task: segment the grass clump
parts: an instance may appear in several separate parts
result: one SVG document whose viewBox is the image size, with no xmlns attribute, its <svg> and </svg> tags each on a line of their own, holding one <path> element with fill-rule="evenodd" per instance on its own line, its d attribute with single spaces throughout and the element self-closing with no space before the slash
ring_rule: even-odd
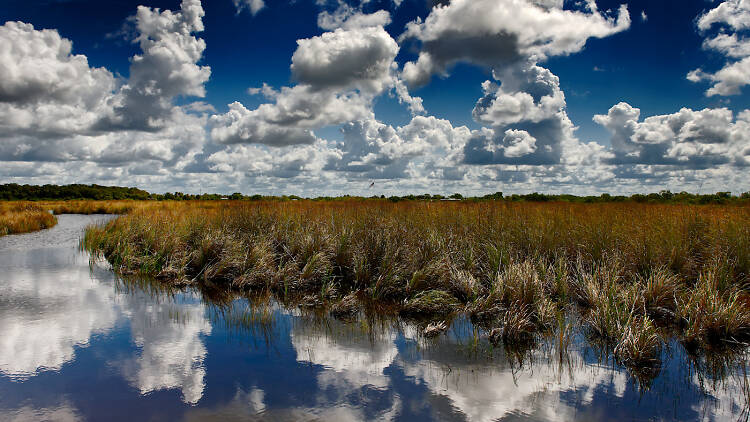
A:
<svg viewBox="0 0 750 422">
<path fill-rule="evenodd" d="M 492 329 L 489 336 L 491 342 L 496 344 L 502 340 L 504 344 L 524 344 L 532 342 L 537 327 L 534 321 L 533 314 L 526 306 L 522 305 L 520 307 L 511 311 L 504 312 L 499 320 L 500 327 Z"/>
<path fill-rule="evenodd" d="M 552 300 L 551 290 L 555 284 L 549 284 L 531 260 L 526 260 L 521 262 L 511 262 L 503 271 L 499 272 L 491 286 L 489 294 L 476 301 L 471 309 L 472 318 L 476 321 L 487 326 L 500 326 L 501 332 L 495 331 L 495 336 L 490 336 L 494 341 L 501 337 L 505 342 L 526 341 L 536 332 L 552 326 L 557 312 L 557 305 Z"/>
<path fill-rule="evenodd" d="M 599 279 L 600 284 L 596 287 L 593 281 L 589 281 L 591 292 L 591 308 L 586 318 L 590 334 L 612 349 L 616 360 L 627 367 L 641 371 L 645 369 L 656 368 L 662 363 L 660 359 L 662 343 L 652 319 L 645 312 L 646 308 L 644 305 L 647 295 L 639 284 L 623 285 L 617 278 L 609 278 Z"/>
<path fill-rule="evenodd" d="M 650 318 L 646 316 L 644 317 L 638 316 L 630 319 L 624 326 L 617 345 L 614 350 L 614 354 L 618 358 L 620 362 L 629 367 L 644 368 L 655 368 L 660 365 L 661 341 L 654 324 Z"/>
<path fill-rule="evenodd" d="M 683 321 L 686 327 L 684 335 L 685 342 L 692 348 L 705 344 L 715 348 L 745 346 L 750 339 L 750 310 L 746 293 L 734 286 L 728 285 L 719 265 L 714 267 L 702 273 L 694 287 L 687 296 L 681 309 Z"/>
<path fill-rule="evenodd" d="M 360 308 L 359 305 L 359 301 L 355 294 L 352 293 L 347 295 L 333 305 L 330 311 L 331 316 L 338 319 L 345 320 L 350 320 L 354 319 L 358 316 Z"/>
<path fill-rule="evenodd" d="M 652 270 L 646 278 L 641 280 L 640 287 L 643 294 L 643 304 L 645 308 L 645 312 L 651 319 L 666 322 L 674 322 L 676 319 L 680 298 L 684 296 L 685 288 L 683 284 L 678 277 L 666 268 L 662 267 Z"/>
<path fill-rule="evenodd" d="M 460 304 L 456 298 L 449 293 L 437 290 L 428 290 L 420 293 L 405 302 L 401 311 L 402 316 L 414 317 L 417 318 L 448 315 L 459 310 Z"/>
</svg>

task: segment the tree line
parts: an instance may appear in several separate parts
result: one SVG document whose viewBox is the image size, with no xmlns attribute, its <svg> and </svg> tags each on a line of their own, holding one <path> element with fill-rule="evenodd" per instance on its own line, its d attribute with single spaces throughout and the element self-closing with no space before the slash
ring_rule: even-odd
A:
<svg viewBox="0 0 750 422">
<path fill-rule="evenodd" d="M 294 195 L 272 196 L 256 195 L 247 195 L 237 192 L 230 195 L 207 193 L 198 195 L 180 192 L 158 194 L 132 187 L 126 187 L 76 184 L 70 185 L 31 185 L 5 184 L 0 186 L 0 200 L 71 200 L 78 199 L 101 200 L 199 200 L 242 200 L 246 201 L 269 200 L 291 200 L 310 199 L 318 201 L 351 200 L 387 200 L 392 202 L 409 201 L 483 201 L 596 203 L 611 202 L 665 203 L 704 204 L 750 203 L 750 191 L 739 195 L 734 195 L 730 192 L 721 192 L 706 194 L 696 194 L 685 192 L 674 193 L 668 190 L 647 194 L 636 194 L 628 196 L 604 194 L 596 196 L 579 196 L 567 194 L 554 195 L 541 193 L 518 194 L 504 195 L 501 191 L 481 196 L 464 196 L 458 193 L 447 196 L 436 194 L 428 194 L 396 196 L 379 196 L 363 197 L 346 195 L 334 197 L 326 196 L 311 198 L 304 198 Z"/>
<path fill-rule="evenodd" d="M 136 188 L 109 186 L 75 184 L 62 186 L 54 185 L 44 185 L 40 186 L 34 185 L 5 184 L 0 186 L 0 200 L 67 200 L 80 199 L 103 200 L 122 200 L 126 199 L 141 200 L 145 200 L 151 198 L 151 194 L 143 190 Z"/>
</svg>

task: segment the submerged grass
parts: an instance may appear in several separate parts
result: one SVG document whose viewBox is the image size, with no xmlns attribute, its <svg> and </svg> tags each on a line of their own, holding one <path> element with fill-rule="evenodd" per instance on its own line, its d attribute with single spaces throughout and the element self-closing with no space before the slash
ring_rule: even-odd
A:
<svg viewBox="0 0 750 422">
<path fill-rule="evenodd" d="M 685 343 L 702 349 L 745 344 L 750 338 L 750 299 L 748 295 L 750 259 L 750 208 L 741 206 L 701 206 L 622 203 L 596 204 L 483 202 L 473 203 L 358 201 L 326 202 L 304 201 L 284 202 L 163 203 L 134 205 L 128 215 L 86 231 L 85 246 L 94 254 L 105 257 L 119 272 L 153 275 L 173 283 L 190 283 L 239 290 L 269 290 L 279 297 L 300 296 L 310 305 L 329 304 L 344 319 L 356 314 L 359 298 L 398 306 L 402 315 L 434 321 L 464 310 L 496 340 L 507 344 L 528 342 L 540 333 L 553 331 L 565 313 L 577 310 L 588 333 L 608 344 L 619 362 L 630 367 L 656 367 L 664 341 L 661 329 L 675 331 Z"/>
</svg>

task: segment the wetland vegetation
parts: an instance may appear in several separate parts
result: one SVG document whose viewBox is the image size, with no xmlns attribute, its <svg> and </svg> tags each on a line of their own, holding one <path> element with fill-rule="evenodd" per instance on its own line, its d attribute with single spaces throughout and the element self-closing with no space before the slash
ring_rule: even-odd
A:
<svg viewBox="0 0 750 422">
<path fill-rule="evenodd" d="M 45 209 L 37 204 L 20 202 L 0 202 L 0 236 L 32 232 L 52 227 L 57 223 L 57 219 Z"/>
<path fill-rule="evenodd" d="M 458 316 L 467 316 L 493 342 L 510 349 L 528 350 L 543 338 L 557 338 L 560 344 L 567 342 L 572 325 L 638 377 L 648 378 L 659 372 L 663 348 L 673 340 L 695 355 L 745 352 L 750 338 L 750 208 L 743 205 L 708 205 L 620 203 L 518 202 L 506 201 L 460 202 L 361 200 L 330 201 L 156 202 L 135 208 L 127 215 L 86 231 L 84 245 L 91 253 L 106 258 L 118 273 L 152 277 L 170 285 L 195 285 L 212 292 L 268 292 L 278 300 L 326 312 L 345 320 L 356 316 L 362 307 L 375 307 L 421 323 L 427 335 L 441 332 Z"/>
</svg>

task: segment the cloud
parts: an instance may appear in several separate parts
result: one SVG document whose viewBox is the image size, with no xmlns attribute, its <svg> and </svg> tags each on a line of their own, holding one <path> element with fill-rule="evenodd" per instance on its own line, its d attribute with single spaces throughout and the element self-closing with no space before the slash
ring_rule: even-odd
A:
<svg viewBox="0 0 750 422">
<path fill-rule="evenodd" d="M 697 111 L 685 108 L 674 114 L 651 116 L 640 122 L 640 110 L 623 102 L 612 107 L 606 115 L 596 115 L 593 120 L 608 129 L 612 134 L 612 150 L 615 155 L 612 162 L 620 164 L 644 164 L 667 165 L 694 168 L 707 168 L 725 164 L 732 164 L 736 166 L 747 166 L 750 162 L 750 138 L 748 130 L 750 126 L 750 112 L 746 111 L 741 113 L 735 118 L 732 111 L 726 108 L 708 109 Z"/>
<path fill-rule="evenodd" d="M 142 55 L 133 56 L 130 77 L 120 87 L 110 72 L 102 68 L 90 68 L 85 56 L 71 54 L 72 44 L 53 30 L 38 31 L 28 24 L 9 22 L 0 28 L 0 37 L 8 41 L 0 54 L 0 64 L 9 76 L 0 81 L 0 123 L 5 141 L 0 148 L 0 157 L 8 160 L 43 161 L 87 160 L 104 162 L 153 159 L 174 164 L 178 153 L 183 155 L 203 142 L 201 120 L 188 105 L 184 111 L 171 103 L 176 96 L 202 96 L 210 70 L 195 64 L 200 58 L 205 47 L 205 42 L 192 36 L 192 32 L 202 30 L 203 8 L 198 0 L 184 0 L 180 12 L 160 11 L 140 6 L 135 19 Z M 181 128 L 197 130 L 196 134 L 186 134 Z M 134 131 L 146 130 L 152 134 L 137 135 Z M 119 149 L 124 154 L 116 158 Z"/>
<path fill-rule="evenodd" d="M 539 41 L 537 46 L 514 43 L 513 49 L 517 58 L 511 61 L 458 58 L 493 68 L 493 80 L 483 84 L 485 95 L 477 102 L 473 114 L 476 121 L 489 127 L 474 131 L 432 116 L 420 116 L 425 113 L 421 99 L 410 95 L 404 81 L 395 72 L 394 58 L 400 49 L 381 26 L 391 21 L 387 13 L 364 15 L 360 9 L 341 3 L 336 11 L 319 14 L 319 25 L 331 31 L 299 42 L 292 60 L 292 73 L 299 84 L 276 91 L 265 85 L 248 92 L 265 95 L 270 101 L 251 111 L 238 103 L 231 105 L 228 113 L 211 117 L 213 140 L 231 147 L 212 154 L 208 159 L 212 170 L 236 177 L 252 177 L 256 186 L 259 180 L 273 184 L 269 176 L 292 178 L 299 184 L 335 186 L 331 183 L 344 175 L 344 181 L 380 179 L 387 186 L 421 186 L 430 190 L 436 181 L 446 184 L 461 184 L 461 190 L 474 189 L 497 181 L 569 184 L 607 180 L 614 176 L 604 161 L 612 155 L 596 143 L 582 143 L 574 135 L 575 127 L 567 116 L 565 99 L 558 77 L 535 63 L 552 54 L 564 54 L 581 50 L 587 38 L 618 32 L 630 24 L 627 10 L 622 8 L 618 20 L 601 15 L 593 2 L 588 3 L 587 11 L 563 11 L 560 1 L 509 3 L 525 10 L 539 20 L 535 26 L 545 25 L 556 15 L 571 25 L 588 24 L 572 39 L 561 30 L 559 39 Z M 407 104 L 414 116 L 408 124 L 397 127 L 378 121 L 372 111 L 372 99 L 392 88 L 401 102 Z M 313 131 L 330 125 L 342 125 L 343 141 L 325 141 L 317 138 Z M 468 25 L 461 29 L 471 34 L 476 25 Z M 462 1 L 432 10 L 437 13 Z M 428 17 L 423 29 L 428 27 L 435 19 Z"/>
<path fill-rule="evenodd" d="M 497 126 L 508 125 L 523 122 L 531 122 L 536 123 L 553 118 L 566 106 L 565 96 L 559 87 L 559 78 L 546 69 L 538 66 L 532 66 L 527 68 L 521 67 L 511 69 L 496 77 L 503 82 L 501 87 L 487 80 L 483 85 L 485 96 L 479 100 L 473 112 L 475 120 L 481 123 Z"/>
<path fill-rule="evenodd" d="M 211 170 L 224 173 L 231 173 L 235 172 L 254 177 L 273 177 L 287 179 L 296 177 L 315 178 L 319 177 L 321 169 L 330 161 L 337 160 L 341 158 L 341 152 L 324 141 L 320 140 L 311 145 L 296 145 L 273 148 L 267 148 L 263 145 L 249 145 L 243 144 L 233 145 L 211 154 L 206 160 Z"/>
<path fill-rule="evenodd" d="M 318 90 L 325 89 L 356 89 L 366 93 L 379 94 L 388 86 L 392 85 L 391 66 L 399 50 L 398 45 L 381 26 L 350 29 L 337 29 L 312 38 L 299 40 L 297 49 L 292 57 L 291 73 L 300 83 L 308 85 Z"/>
<path fill-rule="evenodd" d="M 716 24 L 724 24 L 735 30 L 750 29 L 750 4 L 745 0 L 725 0 L 718 6 L 699 17 L 697 24 L 700 30 L 707 30 L 712 26 Z"/>
<path fill-rule="evenodd" d="M 402 77 L 411 85 L 425 85 L 433 74 L 446 74 L 450 66 L 461 61 L 490 67 L 507 66 L 529 59 L 535 62 L 542 61 L 551 56 L 567 55 L 580 51 L 590 37 L 603 38 L 627 29 L 630 24 L 630 17 L 625 5 L 620 7 L 617 18 L 608 17 L 599 12 L 594 1 L 586 2 L 587 11 L 577 10 L 563 10 L 561 1 L 498 0 L 454 0 L 448 4 L 436 6 L 424 21 L 418 19 L 408 25 L 400 40 L 415 39 L 421 41 L 422 45 L 417 60 L 405 64 Z"/>
<path fill-rule="evenodd" d="M 345 123 L 342 127 L 343 140 L 339 142 L 317 139 L 308 145 L 286 144 L 271 148 L 260 144 L 236 143 L 213 153 L 207 160 L 210 169 L 227 174 L 242 174 L 247 176 L 262 177 L 296 178 L 299 182 L 329 186 L 332 179 L 346 184 L 346 180 L 359 179 L 365 180 L 374 179 L 431 178 L 456 177 L 461 173 L 456 164 L 466 141 L 472 134 L 467 127 L 453 127 L 449 121 L 429 116 L 416 116 L 407 124 L 400 127 L 393 127 L 369 117 Z M 340 174 L 347 174 L 343 180 Z"/>
<path fill-rule="evenodd" d="M 61 37 L 55 30 L 35 30 L 32 25 L 19 22 L 6 22 L 0 29 L 0 69 L 3 75 L 0 85 L 0 126 L 3 130 L 3 137 L 20 133 L 26 133 L 41 137 L 51 137 L 86 132 L 104 109 L 116 85 L 114 76 L 105 68 L 90 68 L 86 56 L 72 54 L 72 42 Z"/>
<path fill-rule="evenodd" d="M 299 40 L 291 58 L 289 86 L 256 85 L 247 92 L 262 101 L 257 107 L 235 101 L 219 113 L 201 99 L 212 70 L 201 61 L 207 45 L 199 37 L 204 12 L 199 0 L 186 0 L 174 11 L 141 7 L 131 20 L 133 41 L 141 51 L 132 58 L 129 75 L 120 78 L 105 68 L 96 68 L 55 30 L 37 30 L 29 24 L 11 21 L 0 27 L 0 68 L 5 76 L 0 82 L 0 175 L 16 182 L 47 183 L 87 181 L 146 186 L 152 190 L 184 190 L 187 185 L 222 191 L 284 192 L 313 195 L 356 190 L 376 180 L 379 194 L 424 191 L 479 193 L 503 189 L 558 191 L 638 190 L 639 183 L 673 183 L 685 187 L 699 179 L 714 177 L 735 180 L 749 159 L 743 129 L 748 123 L 744 113 L 683 109 L 678 113 L 641 119 L 635 108 L 617 107 L 596 119 L 612 132 L 612 148 L 579 139 L 569 115 L 560 79 L 542 64 L 549 58 L 581 52 L 590 38 L 608 37 L 630 27 L 627 7 L 601 12 L 594 1 L 566 2 L 559 0 L 459 0 L 437 2 L 427 17 L 410 22 L 401 36 L 392 35 L 391 14 L 385 10 L 373 11 L 373 2 L 316 1 L 323 10 L 316 18 L 322 34 Z M 747 8 L 743 1 L 726 1 L 698 18 L 697 25 L 706 35 L 702 46 L 727 58 L 720 70 L 696 69 L 688 78 L 709 81 L 708 95 L 739 93 L 750 75 L 750 46 L 745 33 Z M 447 75 L 456 63 L 471 63 L 491 72 L 471 113 L 477 125 L 470 129 L 429 114 L 420 98 L 408 90 L 429 82 L 435 75 Z M 395 124 L 379 120 L 374 108 L 384 93 L 397 99 L 411 114 L 411 119 Z M 256 14 L 264 2 L 236 0 L 235 5 Z M 405 66 L 399 68 L 397 56 L 407 50 Z M 341 129 L 341 135 L 323 139 L 334 129 Z"/>
<path fill-rule="evenodd" d="M 131 58 L 130 76 L 126 79 L 117 78 L 105 68 L 91 68 L 86 57 L 72 52 L 72 42 L 61 37 L 56 30 L 36 30 L 32 25 L 18 22 L 8 22 L 0 28 L 0 66 L 4 75 L 0 87 L 0 162 L 62 163 L 78 162 L 77 169 L 91 169 L 91 176 L 109 173 L 105 180 L 130 173 L 142 175 L 146 167 L 151 174 L 163 174 L 165 168 L 182 169 L 201 151 L 206 139 L 206 114 L 213 108 L 201 102 L 175 106 L 174 102 L 179 97 L 203 96 L 210 71 L 207 66 L 198 66 L 206 44 L 192 34 L 203 30 L 203 9 L 199 0 L 184 0 L 179 11 L 162 10 L 140 7 L 134 19 L 137 42 L 143 52 Z M 95 163 L 99 168 L 93 168 L 82 163 Z M 47 165 L 41 167 L 51 169 L 57 166 Z M 87 177 L 77 171 L 78 177 Z"/>
<path fill-rule="evenodd" d="M 339 124 L 358 119 L 371 115 L 371 104 L 372 98 L 353 91 L 343 91 L 326 89 L 318 90 L 309 85 L 299 85 L 292 87 L 284 87 L 279 91 L 274 91 L 272 103 L 266 103 L 253 110 L 249 110 L 237 102 L 231 104 L 229 112 L 221 115 L 215 115 L 210 118 L 212 139 L 221 143 L 256 143 L 277 146 L 311 143 L 316 139 L 310 130 L 327 126 Z"/>
<path fill-rule="evenodd" d="M 275 91 L 267 86 L 249 91 L 254 94 L 261 93 L 271 101 L 251 110 L 239 103 L 231 103 L 229 113 L 211 116 L 211 136 L 214 141 L 225 144 L 263 144 L 271 146 L 283 146 L 312 143 L 316 140 L 313 130 L 364 119 L 372 119 L 372 101 L 386 90 L 395 89 L 400 101 L 405 102 L 415 114 L 423 112 L 421 99 L 410 96 L 407 89 L 397 78 L 394 60 L 399 51 L 399 46 L 381 26 L 390 21 L 390 14 L 381 11 L 372 15 L 366 15 L 346 8 L 341 18 L 331 15 L 321 18 L 324 27 L 337 28 L 319 36 L 298 40 L 298 46 L 292 57 L 291 71 L 298 84 Z"/>
<path fill-rule="evenodd" d="M 574 127 L 565 110 L 566 106 L 565 96 L 559 86 L 559 78 L 548 70 L 533 64 L 520 64 L 506 68 L 496 69 L 493 73 L 496 79 L 502 81 L 502 86 L 486 80 L 483 86 L 486 95 L 477 102 L 473 112 L 474 118 L 478 122 L 490 125 L 490 129 L 477 132 L 467 144 L 464 151 L 466 163 L 476 165 L 499 164 L 522 164 L 545 165 L 560 163 L 566 153 L 564 146 L 574 144 L 578 142 L 574 135 Z M 524 144 L 518 144 L 520 133 L 524 133 Z M 531 149 L 530 139 L 535 140 Z"/>
<path fill-rule="evenodd" d="M 388 179 L 429 177 L 440 178 L 455 174 L 458 157 L 471 132 L 466 126 L 454 127 L 449 121 L 431 116 L 415 116 L 408 124 L 396 128 L 373 119 L 360 120 L 348 123 L 343 127 L 344 141 L 340 147 L 343 153 L 338 161 L 330 162 L 326 169 L 347 172 L 353 177 L 372 179 Z"/>
<path fill-rule="evenodd" d="M 721 32 L 704 40 L 703 48 L 707 50 L 714 50 L 724 55 L 730 60 L 719 70 L 713 73 L 698 69 L 688 72 L 687 79 L 693 82 L 708 81 L 714 83 L 706 92 L 706 96 L 728 96 L 740 94 L 743 86 L 750 84 L 750 40 L 746 36 L 745 30 L 750 29 L 750 3 L 744 0 L 727 0 L 699 17 L 697 24 L 700 31 L 705 32 L 716 26 L 721 27 Z M 723 32 L 726 30 L 735 31 L 731 33 Z"/>
<path fill-rule="evenodd" d="M 0 80 L 0 104 L 28 105 L 43 102 L 53 102 L 67 104 L 84 108 L 95 108 L 100 106 L 106 95 L 114 89 L 115 83 L 113 75 L 105 68 L 90 68 L 86 56 L 72 54 L 72 42 L 63 38 L 54 30 L 47 29 L 38 31 L 32 25 L 21 22 L 6 22 L 0 29 L 0 72 L 3 76 Z"/>
<path fill-rule="evenodd" d="M 329 30 L 334 30 L 339 28 L 348 29 L 354 29 L 366 27 L 382 27 L 391 23 L 391 18 L 390 13 L 384 10 L 380 10 L 370 14 L 363 14 L 360 8 L 355 8 L 347 4 L 342 2 L 333 13 L 326 11 L 321 12 L 318 16 L 318 26 L 322 29 Z"/>
<path fill-rule="evenodd" d="M 199 0 L 183 0 L 180 12 L 162 11 L 139 5 L 135 18 L 138 35 L 137 40 L 143 53 L 132 58 L 129 79 L 121 88 L 117 95 L 111 99 L 112 107 L 111 113 L 98 124 L 99 130 L 109 130 L 116 129 L 150 131 L 158 130 L 168 125 L 173 106 L 174 97 L 205 97 L 205 85 L 211 74 L 210 67 L 197 65 L 201 59 L 206 46 L 205 41 L 194 36 L 193 32 L 200 32 L 204 29 L 202 19 L 205 13 Z"/>
<path fill-rule="evenodd" d="M 522 130 L 514 130 L 510 129 L 505 132 L 503 142 L 506 146 L 503 152 L 506 157 L 514 158 L 528 155 L 536 151 L 536 139 L 527 132 Z"/>
<path fill-rule="evenodd" d="M 278 110 L 268 107 L 250 111 L 237 101 L 229 105 L 229 112 L 221 115 L 215 115 L 211 117 L 212 130 L 211 135 L 215 141 L 226 144 L 249 143 L 263 144 L 273 146 L 281 146 L 301 144 L 311 144 L 316 140 L 315 136 L 310 130 L 276 123 L 262 116 L 267 109 L 270 114 Z"/>
<path fill-rule="evenodd" d="M 232 0 L 237 10 L 237 13 L 240 13 L 243 9 L 247 8 L 252 15 L 256 15 L 259 11 L 263 9 L 265 6 L 264 0 Z"/>
<path fill-rule="evenodd" d="M 616 17 L 603 15 L 593 1 L 589 1 L 579 10 L 564 10 L 562 1 L 531 1 L 527 0 L 479 1 L 458 0 L 445 5 L 436 5 L 426 19 L 411 22 L 399 40 L 417 39 L 422 42 L 417 60 L 405 64 L 402 74 L 404 80 L 414 85 L 426 84 L 433 74 L 446 74 L 450 66 L 459 62 L 468 62 L 492 69 L 493 81 L 486 81 L 482 86 L 484 95 L 477 103 L 473 111 L 474 120 L 489 127 L 474 132 L 464 147 L 462 163 L 483 166 L 502 164 L 545 165 L 579 165 L 585 161 L 597 165 L 601 150 L 590 144 L 582 144 L 575 136 L 575 127 L 567 115 L 565 95 L 560 88 L 559 77 L 537 64 L 549 57 L 570 54 L 580 51 L 590 37 L 603 38 L 627 29 L 630 24 L 629 12 L 623 4 Z M 587 159 L 579 155 L 594 151 L 597 159 Z"/>
</svg>

